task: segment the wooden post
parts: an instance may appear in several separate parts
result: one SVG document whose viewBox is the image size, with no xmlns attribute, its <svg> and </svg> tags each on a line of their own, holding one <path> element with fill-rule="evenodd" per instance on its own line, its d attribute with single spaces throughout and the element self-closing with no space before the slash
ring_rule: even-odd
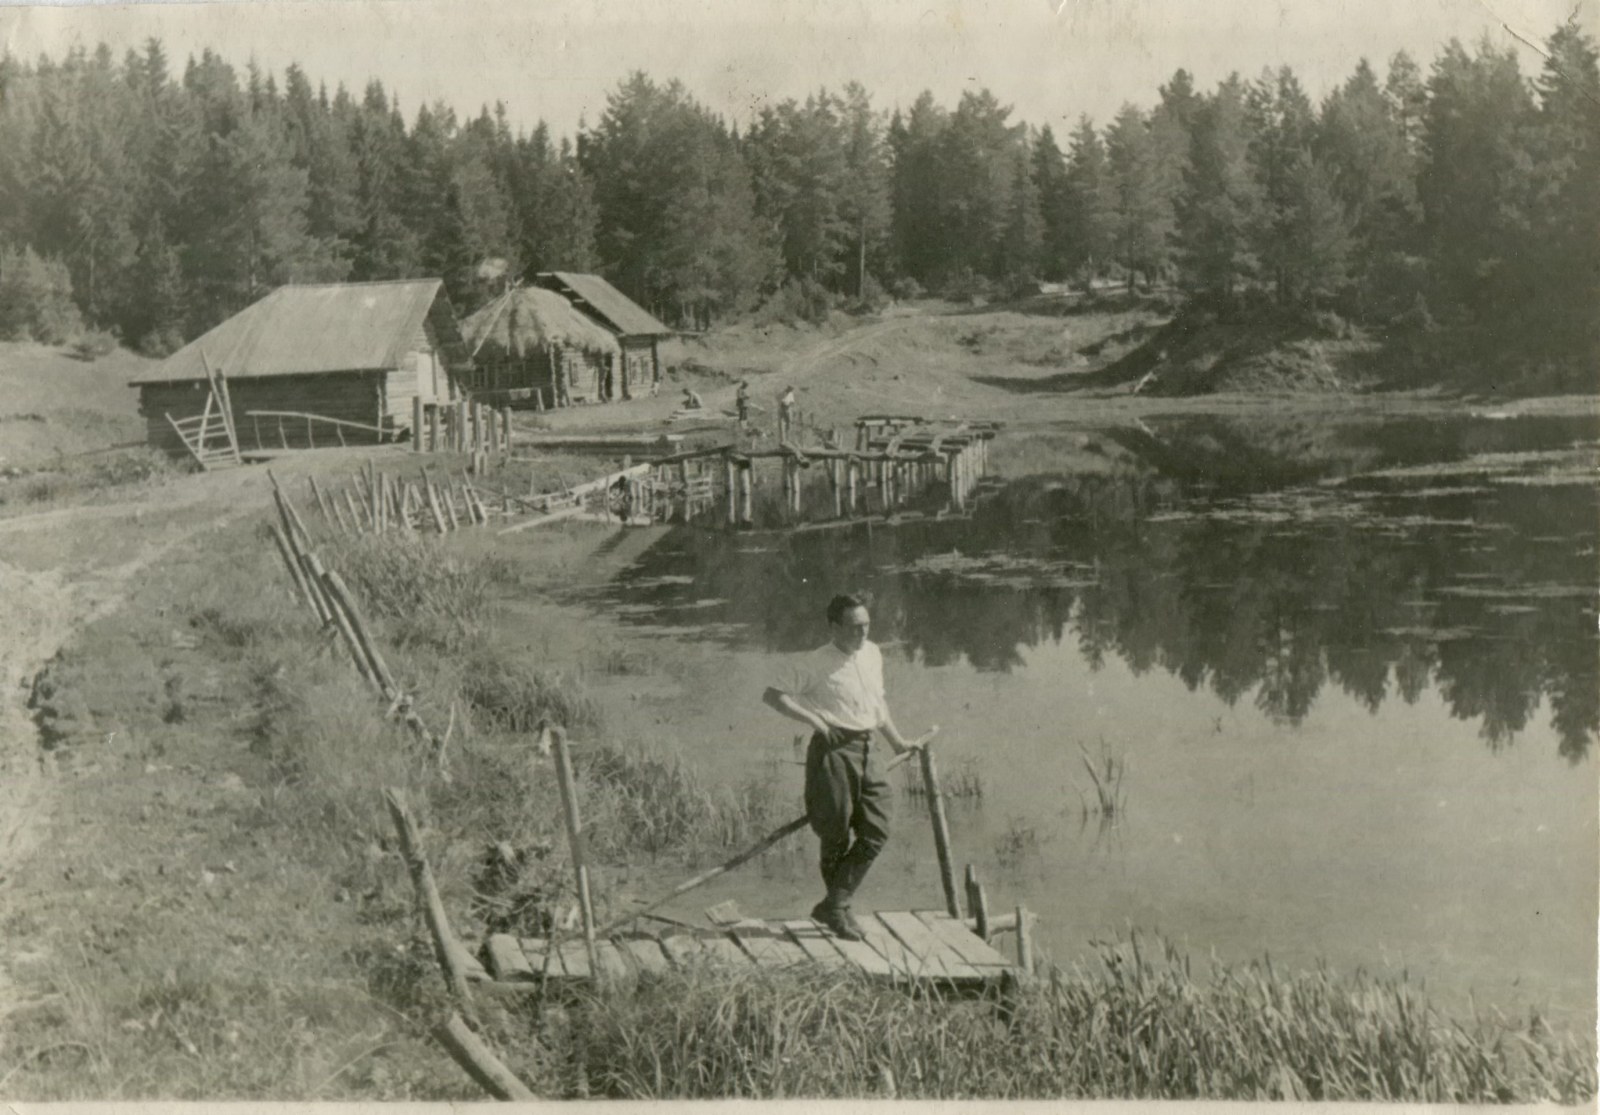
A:
<svg viewBox="0 0 1600 1115">
<path fill-rule="evenodd" d="M 364 530 L 362 517 L 360 513 L 359 506 L 356 502 L 350 489 L 345 487 L 342 492 L 343 498 L 349 512 L 356 533 L 360 534 Z"/>
<path fill-rule="evenodd" d="M 276 523 L 271 523 L 271 529 L 275 543 L 295 585 L 297 593 L 307 606 L 316 611 L 316 605 L 305 582 L 304 575 L 294 555 L 291 551 L 280 526 Z"/>
<path fill-rule="evenodd" d="M 328 574 L 315 555 L 310 555 L 308 563 L 311 575 L 315 577 L 330 602 L 333 622 L 351 655 L 362 678 L 381 694 L 382 688 L 381 681 L 374 675 L 363 650 L 351 626 L 349 618 L 328 585 Z"/>
<path fill-rule="evenodd" d="M 425 468 L 422 473 L 422 481 L 426 494 L 427 503 L 434 523 L 439 534 L 447 533 L 447 528 L 436 490 Z"/>
<path fill-rule="evenodd" d="M 737 524 L 737 480 L 735 466 L 730 456 L 724 454 L 723 459 L 726 502 L 726 523 L 731 528 Z"/>
<path fill-rule="evenodd" d="M 422 449 L 423 425 L 423 400 L 419 393 L 413 399 L 413 415 L 411 449 L 412 453 L 420 453 Z"/>
<path fill-rule="evenodd" d="M 920 752 L 921 766 L 933 830 L 935 847 L 947 911 L 951 917 L 959 919 L 961 915 L 957 894 L 955 873 L 951 857 L 950 840 L 941 787 L 938 780 L 935 758 L 930 745 L 924 745 Z"/>
<path fill-rule="evenodd" d="M 1025 975 L 1032 975 L 1034 971 L 1033 951 L 1029 923 L 1029 915 L 1024 906 L 1018 905 L 1015 912 L 1017 941 L 1016 946 L 1018 966 Z"/>
<path fill-rule="evenodd" d="M 965 870 L 965 882 L 968 904 L 968 914 L 976 923 L 975 930 L 978 936 L 987 941 L 990 930 L 986 894 L 983 886 L 978 880 L 974 865 L 968 864 Z"/>
<path fill-rule="evenodd" d="M 453 936 L 430 868 L 422 852 L 420 837 L 410 814 L 402 791 L 390 787 L 385 792 L 385 800 L 400 841 L 402 853 L 409 869 L 418 900 L 435 947 L 436 955 L 451 993 L 461 1006 L 470 1008 L 471 999 L 465 976 L 467 957 L 466 951 Z"/>
<path fill-rule="evenodd" d="M 512 451 L 512 417 L 511 408 L 508 404 L 501 409 L 502 451 L 505 455 L 510 455 Z"/>
<path fill-rule="evenodd" d="M 308 483 L 316 505 L 325 523 L 333 525 L 334 520 L 316 482 L 314 477 L 308 476 Z"/>
<path fill-rule="evenodd" d="M 329 501 L 341 534 L 347 536 L 353 533 L 357 533 L 359 528 L 347 522 L 343 508 L 338 499 L 334 498 Z"/>
<path fill-rule="evenodd" d="M 400 695 L 400 691 L 367 628 L 352 595 L 336 571 L 327 571 L 326 583 L 337 606 L 343 609 L 348 618 L 350 625 L 375 676 L 379 681 L 387 698 L 392 699 Z"/>
<path fill-rule="evenodd" d="M 859 513 L 859 479 L 860 463 L 852 456 L 846 462 L 847 484 L 847 500 L 849 512 L 852 517 Z"/>
<path fill-rule="evenodd" d="M 460 529 L 460 524 L 453 491 L 448 480 L 441 487 L 447 513 L 452 531 Z"/>
<path fill-rule="evenodd" d="M 835 518 L 842 518 L 844 514 L 844 487 L 841 477 L 843 462 L 837 459 L 831 459 L 828 464 L 833 497 Z"/>
<path fill-rule="evenodd" d="M 428 407 L 428 445 L 430 453 L 438 453 L 441 447 L 440 436 L 440 405 L 436 402 Z"/>
<path fill-rule="evenodd" d="M 521 1101 L 538 1099 L 536 1095 L 503 1064 L 457 1013 L 433 1029 L 432 1035 L 458 1065 L 494 1098 L 503 1101 Z"/>
<path fill-rule="evenodd" d="M 753 522 L 753 482 L 751 473 L 753 467 L 749 462 L 738 466 L 739 523 L 744 526 L 750 526 Z"/>
<path fill-rule="evenodd" d="M 597 957 L 595 916 L 592 903 L 579 806 L 567 742 L 563 732 L 552 732 L 553 749 L 577 886 L 584 937 L 591 973 L 601 972 Z"/>
<path fill-rule="evenodd" d="M 680 461 L 678 465 L 678 479 L 683 495 L 683 502 L 682 521 L 686 524 L 692 520 L 692 501 L 690 485 L 689 465 L 687 461 Z"/>
</svg>

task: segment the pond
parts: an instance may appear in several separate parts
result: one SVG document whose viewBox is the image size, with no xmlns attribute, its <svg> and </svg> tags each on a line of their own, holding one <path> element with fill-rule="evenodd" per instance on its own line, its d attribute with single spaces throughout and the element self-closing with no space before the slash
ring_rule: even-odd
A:
<svg viewBox="0 0 1600 1115">
<path fill-rule="evenodd" d="M 801 773 L 792 726 L 758 704 L 786 657 L 825 641 L 824 604 L 837 589 L 868 589 L 897 721 L 909 736 L 936 722 L 957 864 L 974 863 L 999 910 L 1021 902 L 1039 914 L 1038 944 L 1068 963 L 1094 939 L 1136 928 L 1162 932 L 1194 957 L 1409 975 L 1444 1004 L 1539 1008 L 1575 1022 L 1594 1018 L 1599 798 L 1592 750 L 1600 722 L 1596 589 L 1600 532 L 1595 420 L 1540 418 L 1341 420 L 1183 418 L 1094 433 L 1088 445 L 1118 443 L 1144 464 L 1093 475 L 1051 472 L 1052 456 L 1087 444 L 1082 431 L 1002 435 L 988 482 L 967 517 L 801 534 L 673 529 L 602 590 L 598 602 L 666 642 L 688 681 L 683 692 L 642 695 L 632 715 L 702 770 L 730 782 L 769 777 L 798 804 Z M 858 899 L 869 909 L 942 906 L 926 808 L 898 774 L 897 831 Z M 810 838 L 679 903 L 685 917 L 731 897 L 748 913 L 803 913 L 817 892 Z"/>
</svg>

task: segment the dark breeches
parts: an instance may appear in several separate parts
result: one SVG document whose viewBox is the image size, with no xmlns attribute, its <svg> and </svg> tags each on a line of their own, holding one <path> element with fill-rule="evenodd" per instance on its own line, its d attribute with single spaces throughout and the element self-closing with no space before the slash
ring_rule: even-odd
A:
<svg viewBox="0 0 1600 1115">
<path fill-rule="evenodd" d="M 889 837 L 890 786 L 881 777 L 875 757 L 870 754 L 870 733 L 842 733 L 844 741 L 835 745 L 826 734 L 816 733 L 811 740 L 806 759 L 805 802 L 809 824 L 820 840 L 820 868 L 827 888 L 853 892 Z"/>
</svg>

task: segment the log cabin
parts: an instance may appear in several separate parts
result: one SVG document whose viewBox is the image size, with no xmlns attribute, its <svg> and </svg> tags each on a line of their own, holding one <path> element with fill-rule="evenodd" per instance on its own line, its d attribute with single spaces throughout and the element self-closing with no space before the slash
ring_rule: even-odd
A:
<svg viewBox="0 0 1600 1115">
<path fill-rule="evenodd" d="M 598 275 L 555 271 L 538 273 L 534 282 L 540 287 L 558 292 L 575 307 L 604 327 L 616 337 L 622 353 L 618 390 L 621 398 L 629 398 L 636 394 L 653 393 L 661 381 L 659 342 L 675 332 Z"/>
<path fill-rule="evenodd" d="M 203 414 L 210 391 L 206 365 L 226 378 L 234 422 L 242 448 L 299 448 L 392 440 L 411 429 L 414 400 L 420 396 L 425 405 L 447 404 L 463 396 L 467 354 L 455 316 L 439 279 L 282 286 L 129 381 L 139 392 L 150 444 L 176 454 L 187 451 L 170 422 Z M 260 412 L 313 415 L 355 425 L 260 417 Z"/>
</svg>

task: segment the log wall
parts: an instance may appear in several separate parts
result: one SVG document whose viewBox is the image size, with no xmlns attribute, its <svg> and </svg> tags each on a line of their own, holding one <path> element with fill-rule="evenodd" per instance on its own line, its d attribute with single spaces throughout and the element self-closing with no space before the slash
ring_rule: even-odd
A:
<svg viewBox="0 0 1600 1115">
<path fill-rule="evenodd" d="M 303 420 L 284 419 L 281 440 L 277 419 L 248 419 L 247 410 L 296 411 L 371 425 L 377 422 L 383 402 L 386 372 L 345 372 L 313 375 L 229 379 L 228 384 L 241 449 L 304 448 L 314 444 L 320 448 L 339 444 L 338 436 L 327 423 L 314 424 L 310 435 Z M 187 452 L 164 415 L 178 419 L 202 414 L 209 389 L 204 380 L 140 385 L 140 414 L 146 419 L 148 443 L 177 456 Z M 378 440 L 373 432 L 347 429 L 343 432 L 347 444 L 369 444 Z M 409 408 L 403 424 L 410 424 Z"/>
</svg>

